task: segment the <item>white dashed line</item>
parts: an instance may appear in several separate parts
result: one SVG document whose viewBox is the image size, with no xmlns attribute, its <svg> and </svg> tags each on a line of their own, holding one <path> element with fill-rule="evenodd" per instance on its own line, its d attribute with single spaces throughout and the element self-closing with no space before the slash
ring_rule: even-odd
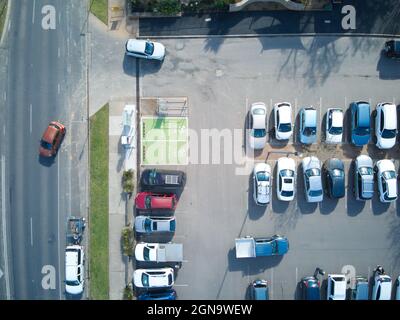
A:
<svg viewBox="0 0 400 320">
<path fill-rule="evenodd" d="M 30 237 L 31 241 L 31 245 L 33 248 L 33 221 L 31 216 L 30 221 L 30 227 L 31 235 L 30 233 L 31 239 Z"/>
<path fill-rule="evenodd" d="M 35 20 L 35 8 L 36 0 L 34 0 L 33 3 L 32 18 L 32 24 L 34 24 Z"/>
<path fill-rule="evenodd" d="M 3 96 L 4 101 L 8 100 L 7 99 L 7 95 L 6 91 L 4 91 Z"/>
<path fill-rule="evenodd" d="M 295 276 L 296 284 L 298 283 L 298 269 L 296 266 L 295 272 Z"/>
<path fill-rule="evenodd" d="M 30 133 L 32 133 L 32 104 L 30 104 Z"/>
<path fill-rule="evenodd" d="M 58 48 L 58 58 L 60 58 L 60 48 Z"/>
<path fill-rule="evenodd" d="M 175 287 L 187 287 L 190 285 L 186 284 L 174 284 Z"/>
<path fill-rule="evenodd" d="M 60 86 L 59 82 L 57 88 L 58 94 L 60 94 Z"/>
</svg>

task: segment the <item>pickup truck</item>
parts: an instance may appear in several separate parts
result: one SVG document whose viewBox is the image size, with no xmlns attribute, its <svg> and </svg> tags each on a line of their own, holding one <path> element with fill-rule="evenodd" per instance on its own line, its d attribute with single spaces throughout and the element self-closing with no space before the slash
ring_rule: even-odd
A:
<svg viewBox="0 0 400 320">
<path fill-rule="evenodd" d="M 135 258 L 137 261 L 156 262 L 183 262 L 183 244 L 171 243 L 138 243 L 135 248 Z"/>
<path fill-rule="evenodd" d="M 247 237 L 235 239 L 236 253 L 236 258 L 250 258 L 266 256 L 283 255 L 287 253 L 289 249 L 289 243 L 286 237 L 275 235 L 271 237 L 259 238 Z"/>
</svg>

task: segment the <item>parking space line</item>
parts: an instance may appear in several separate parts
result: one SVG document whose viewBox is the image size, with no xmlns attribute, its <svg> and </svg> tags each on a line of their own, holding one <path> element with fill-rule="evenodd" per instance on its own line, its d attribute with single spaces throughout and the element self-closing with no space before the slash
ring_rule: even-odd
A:
<svg viewBox="0 0 400 320">
<path fill-rule="evenodd" d="M 270 280 L 271 278 L 270 282 L 271 281 L 270 291 L 271 295 L 271 299 L 273 299 L 273 268 L 271 268 L 271 275 Z"/>
<path fill-rule="evenodd" d="M 30 235 L 31 236 L 30 239 L 32 241 L 30 241 L 32 248 L 33 246 L 33 225 L 32 216 L 30 219 L 30 232 L 31 230 Z"/>
<path fill-rule="evenodd" d="M 298 282 L 298 269 L 296 266 L 295 271 L 295 275 L 296 285 Z"/>
<path fill-rule="evenodd" d="M 372 200 L 369 201 L 370 206 L 370 210 L 372 210 Z"/>
<path fill-rule="evenodd" d="M 320 97 L 319 108 L 319 119 L 320 123 L 322 120 L 321 116 L 322 112 L 321 109 L 322 111 L 322 97 Z"/>
<path fill-rule="evenodd" d="M 186 284 L 174 284 L 174 286 L 179 287 L 187 287 L 190 285 Z"/>
<path fill-rule="evenodd" d="M 35 20 L 35 8 L 36 0 L 33 1 L 32 17 L 32 24 L 34 24 Z"/>
<path fill-rule="evenodd" d="M 370 266 L 368 266 L 368 281 L 370 277 L 371 270 Z"/>
<path fill-rule="evenodd" d="M 30 133 L 32 133 L 32 104 L 30 104 Z"/>
</svg>

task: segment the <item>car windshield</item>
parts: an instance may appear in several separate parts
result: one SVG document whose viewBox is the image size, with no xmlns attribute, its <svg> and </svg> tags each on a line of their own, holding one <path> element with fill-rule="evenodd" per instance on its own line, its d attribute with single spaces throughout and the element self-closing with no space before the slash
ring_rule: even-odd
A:
<svg viewBox="0 0 400 320">
<path fill-rule="evenodd" d="M 149 287 L 149 275 L 145 273 L 142 274 L 142 280 L 141 278 L 143 286 L 147 287 L 148 285 Z"/>
<path fill-rule="evenodd" d="M 145 53 L 148 55 L 152 55 L 154 51 L 154 44 L 150 42 L 146 42 L 145 49 Z"/>
<path fill-rule="evenodd" d="M 332 127 L 329 129 L 329 133 L 333 135 L 337 135 L 342 134 L 343 128 L 341 127 Z"/>
<path fill-rule="evenodd" d="M 291 124 L 289 123 L 281 123 L 279 126 L 278 130 L 281 132 L 290 132 L 291 130 Z"/>
<path fill-rule="evenodd" d="M 152 221 L 150 219 L 146 219 L 144 223 L 144 230 L 145 228 L 146 232 L 148 232 L 152 231 L 151 225 L 152 227 Z"/>
<path fill-rule="evenodd" d="M 145 261 L 149 261 L 150 259 L 150 249 L 146 247 L 144 247 L 143 254 L 144 259 Z"/>
<path fill-rule="evenodd" d="M 152 185 L 157 185 L 159 182 L 159 176 L 155 170 L 154 170 L 149 173 L 149 184 Z"/>
<path fill-rule="evenodd" d="M 396 134 L 396 130 L 394 129 L 384 129 L 382 132 L 382 138 L 390 139 L 395 138 Z"/>
<path fill-rule="evenodd" d="M 48 150 L 51 150 L 51 146 L 52 148 L 51 144 L 43 140 L 41 140 L 41 147 Z"/>
<path fill-rule="evenodd" d="M 145 199 L 145 207 L 148 209 L 152 208 L 151 207 L 151 196 L 146 196 Z"/>
<path fill-rule="evenodd" d="M 306 136 L 312 136 L 316 134 L 316 127 L 305 127 L 303 133 Z"/>
<path fill-rule="evenodd" d="M 394 171 L 384 171 L 382 174 L 383 176 L 386 180 L 391 179 L 395 179 L 396 177 L 396 175 Z"/>
<path fill-rule="evenodd" d="M 282 196 L 286 197 L 290 197 L 293 196 L 293 191 L 282 190 L 284 191 L 281 192 Z"/>
<path fill-rule="evenodd" d="M 253 136 L 257 138 L 261 138 L 265 136 L 266 136 L 266 130 L 264 129 L 254 129 L 253 132 Z"/>
<path fill-rule="evenodd" d="M 332 172 L 332 176 L 339 177 L 343 177 L 344 175 L 344 174 L 343 170 L 337 169 L 333 169 Z"/>
<path fill-rule="evenodd" d="M 257 180 L 260 181 L 269 181 L 269 176 L 265 173 L 267 172 L 262 171 L 264 172 L 257 172 Z"/>
<path fill-rule="evenodd" d="M 265 114 L 265 110 L 262 108 L 256 108 L 253 110 L 253 114 L 258 115 L 263 115 Z"/>
<path fill-rule="evenodd" d="M 368 127 L 359 127 L 355 129 L 355 133 L 360 136 L 362 136 L 369 135 L 370 131 L 370 128 Z"/>
<path fill-rule="evenodd" d="M 322 190 L 310 190 L 309 193 L 310 196 L 313 197 L 317 197 L 322 195 Z"/>
<path fill-rule="evenodd" d="M 361 167 L 359 170 L 360 174 L 363 175 L 373 175 L 373 169 L 370 167 Z"/>
<path fill-rule="evenodd" d="M 280 173 L 282 177 L 293 177 L 294 175 L 294 171 L 289 169 L 285 169 L 280 171 L 282 172 Z"/>
<path fill-rule="evenodd" d="M 306 170 L 306 175 L 310 177 L 313 176 L 320 176 L 320 169 L 316 168 L 314 168 Z"/>
<path fill-rule="evenodd" d="M 66 281 L 66 284 L 69 286 L 78 286 L 80 284 L 78 280 L 73 280 L 75 281 Z"/>
</svg>

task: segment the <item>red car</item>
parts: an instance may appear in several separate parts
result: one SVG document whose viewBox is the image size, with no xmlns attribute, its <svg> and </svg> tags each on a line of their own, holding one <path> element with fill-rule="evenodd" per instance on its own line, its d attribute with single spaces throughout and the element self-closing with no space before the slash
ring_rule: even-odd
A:
<svg viewBox="0 0 400 320">
<path fill-rule="evenodd" d="M 44 132 L 40 142 L 39 152 L 40 156 L 45 157 L 50 157 L 55 156 L 58 150 L 64 136 L 65 136 L 66 130 L 64 125 L 56 121 L 52 121 Z"/>
<path fill-rule="evenodd" d="M 136 209 L 145 210 L 160 209 L 175 210 L 178 200 L 175 194 L 157 194 L 149 192 L 142 192 L 136 195 L 135 202 Z"/>
</svg>

